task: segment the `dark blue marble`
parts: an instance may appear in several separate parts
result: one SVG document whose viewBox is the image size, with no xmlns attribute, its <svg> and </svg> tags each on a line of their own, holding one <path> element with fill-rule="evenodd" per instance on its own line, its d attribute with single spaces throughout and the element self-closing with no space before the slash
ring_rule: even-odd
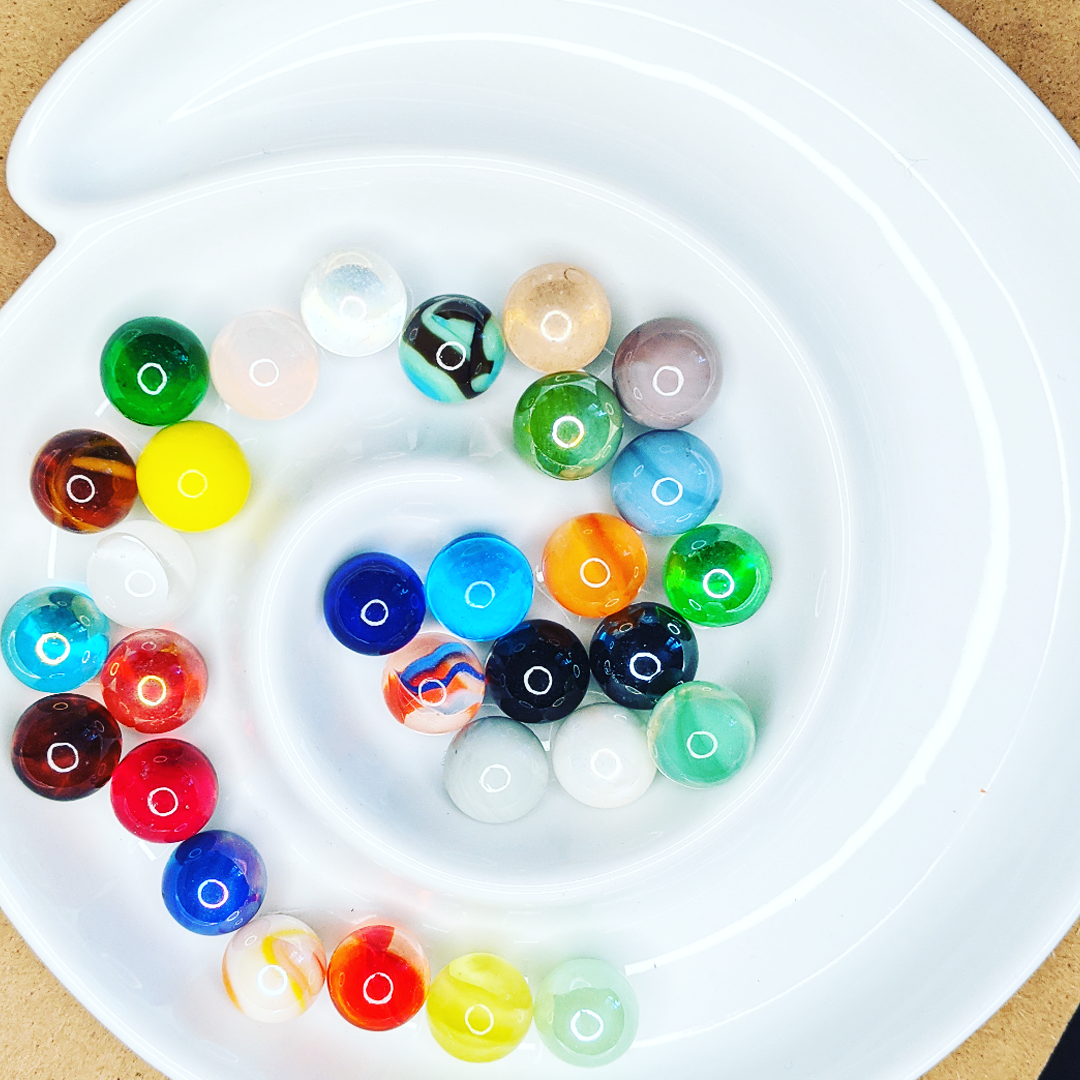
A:
<svg viewBox="0 0 1080 1080">
<path fill-rule="evenodd" d="M 329 580 L 324 593 L 324 615 L 328 626 L 338 641 L 353 651 L 367 655 L 383 655 L 400 649 L 418 633 L 425 615 L 424 588 L 417 573 L 404 562 L 389 554 L 369 552 L 354 556 L 337 568 Z"/>
</svg>

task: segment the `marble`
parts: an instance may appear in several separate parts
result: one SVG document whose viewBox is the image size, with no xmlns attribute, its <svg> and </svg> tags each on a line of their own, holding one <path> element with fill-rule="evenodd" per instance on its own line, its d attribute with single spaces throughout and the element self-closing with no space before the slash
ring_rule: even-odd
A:
<svg viewBox="0 0 1080 1080">
<path fill-rule="evenodd" d="M 561 723 L 553 737 L 551 749 L 552 764 L 557 780 L 572 797 L 589 806 L 607 809 L 625 806 L 641 797 L 649 788 L 655 776 L 656 768 L 651 756 L 645 730 L 645 717 L 622 706 L 600 703 L 580 709 Z"/>
<path fill-rule="evenodd" d="M 164 524 L 182 531 L 196 532 L 216 528 L 233 518 L 243 507 L 250 491 L 251 475 L 244 453 L 234 438 L 221 428 L 203 421 L 186 421 L 166 428 L 153 436 L 137 461 L 137 478 L 139 493 L 150 512 Z"/>
<path fill-rule="evenodd" d="M 604 693 L 615 702 L 632 709 L 650 709 L 671 687 L 694 678 L 698 664 L 698 645 L 690 623 L 671 608 L 654 602 L 634 603 L 605 618 L 595 629 L 589 648 L 589 659 L 592 672 Z"/>
<path fill-rule="evenodd" d="M 530 729 L 515 721 L 499 716 L 488 716 L 472 721 L 456 734 L 444 758 L 443 773 L 444 785 L 453 803 L 467 816 L 484 823 L 504 823 L 520 819 L 537 805 L 547 790 L 550 777 L 547 756 L 538 738 Z"/>
<path fill-rule="evenodd" d="M 203 399 L 209 386 L 209 365 L 206 351 L 196 335 L 180 323 L 162 317 L 142 317 L 125 322 L 109 338 L 100 357 L 100 378 L 107 398 L 118 411 L 137 423 L 150 426 L 170 425 L 185 419 Z"/>
<path fill-rule="evenodd" d="M 525 622 L 501 637 L 493 645 L 486 666 L 486 676 L 491 695 L 498 708 L 510 718 L 525 723 L 543 723 L 558 720 L 570 714 L 581 703 L 589 684 L 589 661 L 584 646 L 571 630 L 550 620 L 534 619 Z"/>
<path fill-rule="evenodd" d="M 543 550 L 541 566 L 542 580 L 553 598 L 566 609 L 580 616 L 601 618 L 625 607 L 633 601 L 645 581 L 648 568 L 648 557 L 642 541 L 633 528 L 620 518 L 608 514 L 596 513 L 580 515 L 560 525 L 549 538 Z"/>
<path fill-rule="evenodd" d="M 32 468 L 30 483 L 32 496 L 38 508 L 51 523 L 68 531 L 79 533 L 95 532 L 113 527 L 127 516 L 137 496 L 134 461 L 122 445 L 109 435 L 89 429 L 72 429 L 53 436 L 39 451 Z"/>
<path fill-rule="evenodd" d="M 249 1018 L 266 1023 L 284 1022 L 302 1015 L 316 1000 L 325 983 L 327 962 L 324 948 L 317 934 L 304 922 L 287 914 L 275 913 L 256 917 L 230 939 L 222 959 L 222 980 L 228 998 L 239 1011 Z"/>
<path fill-rule="evenodd" d="M 336 947 L 329 963 L 328 986 L 331 998 L 339 1014 L 350 1023 L 365 1030 L 384 1031 L 399 1027 L 415 1016 L 426 1000 L 430 980 L 429 965 L 419 944 L 400 927 L 379 921 L 373 921 L 349 933 Z"/>
<path fill-rule="evenodd" d="M 59 586 L 50 586 L 35 590 L 23 596 L 9 609 L 0 628 L 0 650 L 9 669 L 16 678 L 33 689 L 45 693 L 72 690 L 95 677 L 101 669 L 109 649 L 109 622 L 89 596 L 75 589 Z"/>
<path fill-rule="evenodd" d="M 271 310 L 249 311 L 234 318 L 220 330 L 211 348 L 209 360 L 210 375 L 216 391 L 225 403 L 245 416 L 260 420 L 282 419 L 297 412 L 309 402 L 315 391 L 319 376 L 319 355 L 316 343 L 300 322 L 283 312 Z"/>
<path fill-rule="evenodd" d="M 706 443 L 689 432 L 653 430 L 639 435 L 622 450 L 613 464 L 611 476 L 612 498 L 620 514 L 637 529 L 650 535 L 665 536 L 684 533 L 703 522 L 716 506 L 722 492 L 722 475 L 717 459 Z"/>
<path fill-rule="evenodd" d="M 556 1056 L 573 1065 L 588 1067 L 606 1065 L 621 1056 L 633 1043 L 639 1023 L 639 1009 L 636 995 L 625 976 L 611 964 L 595 958 L 574 958 L 561 963 L 544 977 L 537 990 L 534 1007 L 534 1024 L 545 1046 Z"/>
<path fill-rule="evenodd" d="M 426 580 L 427 601 L 432 613 L 451 633 L 473 641 L 491 640 L 505 634 L 524 618 L 532 601 L 533 591 L 532 569 L 524 555 L 508 541 L 491 533 L 477 532 L 460 536 L 443 547 L 432 561 Z"/>
<path fill-rule="evenodd" d="M 503 329 L 509 348 L 524 365 L 544 373 L 578 370 L 597 357 L 606 345 L 611 326 L 611 310 L 607 296 L 597 279 L 586 270 L 564 263 L 549 263 L 532 268 L 514 282 L 505 299 L 503 311 Z"/>
<path fill-rule="evenodd" d="M 113 623 L 132 628 L 154 627 L 171 622 L 186 611 L 193 597 L 197 578 L 197 565 L 190 547 L 181 535 L 157 521 L 127 519 L 122 527 L 100 537 L 88 561 L 86 575 L 89 594 L 102 611 Z"/>
<path fill-rule="evenodd" d="M 703 328 L 685 319 L 664 317 L 648 321 L 635 328 L 623 339 L 615 353 L 612 371 L 614 389 L 626 413 L 643 426 L 658 429 L 678 429 L 701 417 L 714 402 L 721 385 L 721 363 L 715 343 Z"/>
<path fill-rule="evenodd" d="M 458 730 L 475 716 L 483 701 L 485 692 L 484 669 L 477 655 L 464 643 L 443 634 L 425 633 L 417 636 L 402 649 L 389 656 L 383 671 L 382 694 L 391 715 L 406 727 L 425 734 L 441 734 Z"/>
<path fill-rule="evenodd" d="M 142 840 L 157 843 L 179 843 L 201 831 L 212 816 L 218 800 L 218 783 L 215 769 L 205 754 L 192 744 L 178 739 L 162 738 L 147 741 L 127 752 L 111 777 L 110 796 L 113 811 L 121 825 Z"/>
<path fill-rule="evenodd" d="M 505 352 L 505 344 L 499 324 L 487 307 L 475 299 L 462 295 L 448 294 L 434 297 L 424 302 L 411 315 L 399 341 L 399 359 L 408 378 L 421 392 L 437 401 L 454 402 L 475 398 L 490 387 L 502 368 Z"/>
<path fill-rule="evenodd" d="M 59 693 L 40 698 L 25 710 L 16 723 L 12 739 L 11 758 L 15 773 L 28 788 L 40 795 L 58 801 L 77 799 L 91 794 L 109 782 L 121 757 L 121 730 L 105 707 L 91 699 L 79 694 Z"/>
<path fill-rule="evenodd" d="M 666 559 L 663 574 L 664 587 L 672 607 L 693 623 L 710 626 L 726 626 L 740 623 L 758 611 L 768 594 L 772 580 L 771 562 L 764 548 L 750 533 L 729 524 L 704 524 L 680 536 L 672 546 Z"/>
<path fill-rule="evenodd" d="M 384 655 L 401 649 L 417 635 L 425 615 L 424 587 L 415 571 L 401 560 L 392 555 L 378 552 L 366 552 L 351 557 L 334 570 L 324 590 L 323 607 L 325 621 L 336 639 L 352 651 L 366 655 Z"/>
<path fill-rule="evenodd" d="M 756 740 L 756 726 L 749 708 L 740 696 L 733 691 L 708 682 L 696 681 L 679 684 L 661 698 L 650 714 L 647 729 L 649 747 L 658 768 L 668 778 L 686 787 L 708 787 L 727 781 L 743 767 L 752 754 Z"/>
<path fill-rule="evenodd" d="M 505 1057 L 520 1043 L 528 1031 L 532 1017 L 532 995 L 524 978 L 518 970 L 506 960 L 490 953 L 471 953 L 452 960 L 436 977 L 431 986 L 427 1004 L 428 1021 L 436 1042 L 453 1056 L 467 1062 L 486 1062 Z"/>
<path fill-rule="evenodd" d="M 168 911 L 181 926 L 193 932 L 209 936 L 229 933 L 242 927 L 255 916 L 264 899 L 266 887 L 266 870 L 262 858 L 251 843 L 237 834 L 222 830 L 206 830 L 186 839 L 170 854 L 162 878 L 162 896 Z"/>
<path fill-rule="evenodd" d="M 188 722 L 201 705 L 207 689 L 208 674 L 204 659 L 192 643 L 175 631 L 148 629 L 138 631 L 120 640 L 108 654 L 101 673 L 102 698 L 112 715 L 122 724 L 142 733 L 163 734 Z"/>
<path fill-rule="evenodd" d="M 300 297 L 301 317 L 308 331 L 317 343 L 331 353 L 351 357 L 366 356 L 380 351 L 393 343 L 402 331 L 408 308 L 407 293 L 402 280 L 386 259 L 376 253 L 360 249 L 346 249 L 331 253 L 317 263 L 305 278 Z"/>
<path fill-rule="evenodd" d="M 562 372 L 542 377 L 527 388 L 516 405 L 513 420 L 514 445 L 519 455 L 544 474 L 563 480 L 578 480 L 594 474 L 615 456 L 624 431 L 622 411 L 614 394 L 600 379 L 583 372 Z"/>
</svg>

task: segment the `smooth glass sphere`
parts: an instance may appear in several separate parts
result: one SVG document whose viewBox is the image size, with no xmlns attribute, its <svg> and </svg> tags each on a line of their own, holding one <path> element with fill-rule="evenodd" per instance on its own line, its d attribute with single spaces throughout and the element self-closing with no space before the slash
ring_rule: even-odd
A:
<svg viewBox="0 0 1080 1080">
<path fill-rule="evenodd" d="M 166 907 L 175 920 L 188 930 L 209 936 L 229 933 L 245 925 L 254 917 L 262 903 L 266 888 L 266 871 L 262 858 L 251 843 L 237 834 L 222 830 L 208 830 L 196 834 L 183 842 L 172 852 L 163 873 L 162 894 Z"/>
<path fill-rule="evenodd" d="M 245 1016 L 265 1023 L 276 1023 L 293 1019 L 307 1010 L 318 996 L 325 982 L 326 958 L 322 943 L 313 930 L 300 920 L 285 914 L 278 913 L 256 917 L 231 938 L 223 956 L 222 975 L 225 990 L 230 1000 Z"/>
<path fill-rule="evenodd" d="M 697 681 L 683 683 L 669 691 L 655 706 L 649 718 L 647 729 L 649 747 L 657 766 L 669 779 L 688 787 L 709 787 L 728 780 L 743 767 L 751 755 L 756 741 L 756 727 L 748 706 L 735 692 L 711 683 Z"/>
<path fill-rule="evenodd" d="M 519 455 L 547 475 L 564 480 L 576 480 L 592 475 L 614 457 L 622 437 L 623 427 L 622 411 L 614 394 L 601 380 L 583 372 L 563 372 L 542 377 L 525 390 L 516 406 L 513 421 L 514 444 Z"/>
<path fill-rule="evenodd" d="M 577 370 L 594 360 L 606 345 L 611 326 L 611 308 L 605 292 L 594 276 L 581 268 L 562 263 L 548 263 L 529 270 L 512 285 L 504 302 L 503 328 L 507 343 L 514 354 L 524 365 L 544 373 Z"/>
<path fill-rule="evenodd" d="M 589 1067 L 605 1065 L 621 1056 L 633 1043 L 638 1028 L 639 1012 L 636 995 L 624 975 L 605 961 L 589 958 L 578 958 L 562 962 L 542 980 L 536 994 L 534 1008 L 534 1022 L 544 1044 L 558 1057 L 574 1065 Z"/>
<path fill-rule="evenodd" d="M 683 533 L 700 524 L 715 508 L 722 490 L 721 470 L 714 454 L 702 440 L 688 432 L 654 430 L 642 434 L 629 443 L 615 459 L 611 475 L 612 498 L 620 514 L 637 529 L 651 535 L 663 536 Z"/>
<path fill-rule="evenodd" d="M 612 371 L 614 389 L 626 413 L 643 426 L 658 429 L 678 429 L 705 414 L 716 398 L 721 382 L 720 360 L 715 344 L 705 330 L 688 320 L 664 317 L 645 322 L 630 332 L 616 350 Z"/>
<path fill-rule="evenodd" d="M 428 964 L 420 945 L 400 927 L 380 922 L 372 922 L 353 931 L 339 943 L 330 960 L 328 982 L 331 998 L 340 1015 L 350 1023 L 365 1030 L 384 1031 L 399 1027 L 413 1017 L 423 1005 L 427 996 L 430 977 Z"/>
<path fill-rule="evenodd" d="M 574 798 L 587 805 L 604 809 L 625 806 L 641 797 L 652 783 L 656 770 L 646 737 L 644 716 L 617 705 L 602 703 L 581 708 L 561 723 L 553 738 L 551 753 L 554 772 L 562 787 Z"/>
<path fill-rule="evenodd" d="M 191 744 L 177 739 L 150 739 L 125 754 L 114 772 L 110 786 L 110 797 L 114 813 L 124 827 L 142 840 L 159 843 L 176 843 L 187 839 L 205 827 L 216 807 L 218 795 L 217 776 L 212 764 L 203 752 Z"/>
<path fill-rule="evenodd" d="M 366 552 L 346 560 L 331 576 L 324 591 L 323 608 L 327 625 L 337 640 L 351 650 L 366 655 L 384 655 L 402 648 L 416 636 L 425 617 L 424 587 L 415 571 L 400 559 L 386 553 Z"/>
<path fill-rule="evenodd" d="M 521 1042 L 528 1030 L 532 1019 L 532 995 L 522 974 L 506 960 L 489 953 L 471 953 L 451 961 L 432 982 L 427 1003 L 429 1025 L 436 1040 L 448 1053 L 464 1061 L 475 1062 L 493 1061 L 506 1056 Z"/>
<path fill-rule="evenodd" d="M 489 309 L 478 301 L 464 295 L 440 295 L 424 302 L 410 316 L 399 342 L 399 359 L 408 378 L 421 392 L 437 401 L 452 402 L 475 398 L 491 386 L 503 365 L 505 345 L 500 327 Z"/>
<path fill-rule="evenodd" d="M 478 532 L 464 535 L 450 542 L 437 553 L 429 568 L 426 580 L 427 602 L 434 616 L 452 633 L 473 641 L 491 640 L 508 632 L 525 618 L 533 597 L 533 574 L 527 559 L 512 543 L 494 534 Z"/>
<path fill-rule="evenodd" d="M 101 669 L 108 651 L 109 621 L 86 594 L 70 588 L 54 586 L 38 589 L 25 595 L 9 609 L 0 628 L 0 650 L 9 669 L 21 682 L 35 690 L 55 693 L 74 689 L 96 676 Z"/>
<path fill-rule="evenodd" d="M 485 690 L 484 670 L 478 657 L 467 645 L 444 634 L 421 633 L 403 648 L 388 657 L 383 673 L 382 692 L 389 711 L 404 726 L 426 734 L 440 734 L 457 730 L 474 717 L 483 701 Z"/>
<path fill-rule="evenodd" d="M 110 620 L 126 627 L 154 627 L 173 621 L 188 608 L 194 592 L 198 567 L 190 547 L 181 535 L 157 521 L 133 521 L 128 519 L 121 530 L 111 531 L 99 539 L 88 561 L 86 576 L 90 595 Z"/>
<path fill-rule="evenodd" d="M 283 312 L 266 310 L 248 312 L 233 319 L 219 332 L 212 346 L 209 360 L 211 377 L 216 390 L 226 404 L 246 416 L 261 420 L 273 420 L 293 415 L 309 402 L 316 388 L 319 374 L 319 358 L 317 344 L 299 322 Z"/>
<path fill-rule="evenodd" d="M 444 758 L 443 773 L 445 787 L 454 804 L 469 817 L 487 823 L 505 823 L 522 817 L 535 807 L 547 790 L 550 775 L 547 757 L 539 740 L 533 732 L 518 722 L 497 716 L 489 716 L 473 721 L 457 733 Z"/>
<path fill-rule="evenodd" d="M 36 457 L 31 474 L 31 492 L 38 508 L 49 521 L 61 528 L 76 533 L 95 532 L 113 527 L 129 513 L 137 495 L 134 460 L 117 440 L 101 432 L 76 428 L 56 435 L 43 446 Z"/>
<path fill-rule="evenodd" d="M 139 492 L 148 509 L 163 523 L 181 531 L 203 531 L 220 526 L 236 515 L 245 504 L 252 483 L 249 466 L 239 445 L 231 435 L 215 425 L 200 421 L 186 421 L 164 429 L 153 436 L 136 463 Z"/>
<path fill-rule="evenodd" d="M 562 524 L 552 533 L 543 550 L 541 568 L 542 579 L 553 598 L 567 610 L 586 617 L 603 617 L 625 607 L 632 602 L 645 582 L 648 568 L 648 557 L 641 539 L 631 526 L 617 516 L 597 513 L 581 515 Z"/>
<path fill-rule="evenodd" d="M 303 285 L 300 301 L 301 316 L 308 331 L 318 344 L 331 353 L 346 356 L 364 356 L 378 352 L 393 343 L 402 331 L 408 309 L 407 294 L 403 282 L 391 265 L 378 254 L 360 249 L 349 249 L 332 253 L 313 266 Z"/>
<path fill-rule="evenodd" d="M 56 800 L 73 800 L 91 794 L 109 782 L 120 760 L 121 750 L 121 730 L 104 706 L 82 695 L 63 693 L 40 698 L 24 711 L 16 724 L 12 739 L 11 757 L 15 773 L 24 784 L 39 795 Z"/>
<path fill-rule="evenodd" d="M 183 325 L 167 318 L 145 317 L 126 322 L 111 335 L 102 352 L 100 370 L 102 385 L 109 400 L 123 415 L 140 424 L 155 426 L 171 425 L 185 419 L 202 400 L 209 386 L 209 364 L 205 349 L 195 334 Z"/>
<path fill-rule="evenodd" d="M 768 594 L 772 579 L 771 563 L 762 545 L 749 533 L 729 524 L 704 524 L 682 535 L 674 543 L 665 562 L 663 579 L 666 592 L 672 607 L 694 623 L 711 626 L 728 626 L 744 621 L 758 610 Z"/>
</svg>

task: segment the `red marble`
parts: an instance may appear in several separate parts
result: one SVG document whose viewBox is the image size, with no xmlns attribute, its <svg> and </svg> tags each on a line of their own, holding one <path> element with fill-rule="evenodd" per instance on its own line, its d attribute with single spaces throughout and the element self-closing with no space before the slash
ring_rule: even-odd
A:
<svg viewBox="0 0 1080 1080">
<path fill-rule="evenodd" d="M 101 675 L 102 693 L 106 705 L 119 722 L 143 733 L 160 734 L 174 729 L 188 721 L 201 704 L 206 692 L 207 670 L 201 654 L 187 639 L 172 631 L 149 629 L 131 634 L 116 644 L 107 657 Z"/>
</svg>

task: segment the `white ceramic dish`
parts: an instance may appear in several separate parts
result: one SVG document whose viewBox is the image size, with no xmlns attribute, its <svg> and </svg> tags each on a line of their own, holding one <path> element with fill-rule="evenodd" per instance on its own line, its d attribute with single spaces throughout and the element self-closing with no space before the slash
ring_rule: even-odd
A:
<svg viewBox="0 0 1080 1080">
<path fill-rule="evenodd" d="M 456 815 L 436 779 L 445 739 L 425 739 L 382 719 L 374 662 L 343 653 L 319 621 L 317 594 L 337 558 L 370 545 L 391 549 L 423 569 L 443 541 L 478 525 L 505 533 L 536 560 L 547 532 L 577 511 L 610 508 L 605 475 L 566 485 L 532 472 L 510 449 L 509 413 L 530 375 L 513 362 L 484 397 L 458 408 L 421 400 L 392 357 L 324 360 L 321 388 L 306 411 L 275 425 L 244 420 L 210 398 L 197 412 L 235 432 L 258 478 L 250 506 L 226 528 L 193 539 L 201 576 L 198 603 L 177 624 L 209 657 L 212 694 L 184 733 L 216 761 L 223 795 L 213 823 L 252 838 L 270 868 L 267 907 L 307 918 L 330 944 L 371 913 L 403 920 L 439 966 L 462 951 L 496 950 L 535 979 L 564 957 L 597 954 L 626 969 L 642 1003 L 639 1039 L 610 1075 L 751 1078 L 916 1078 L 1006 1000 L 1077 916 L 1080 893 L 1076 655 L 1080 601 L 1071 513 L 1079 464 L 1075 251 L 1080 247 L 1080 156 L 1056 123 L 997 60 L 932 4 L 915 0 L 596 3 L 591 0 L 413 0 L 404 3 L 134 0 L 59 71 L 25 117 L 7 173 L 14 197 L 59 243 L 0 316 L 5 604 L 50 577 L 80 580 L 94 539 L 53 532 L 32 506 L 25 479 L 38 446 L 67 426 L 101 426 L 139 449 L 149 436 L 102 404 L 96 356 L 123 319 L 153 312 L 180 319 L 209 341 L 232 314 L 276 305 L 293 311 L 306 269 L 329 249 L 359 242 L 388 256 L 418 300 L 441 291 L 471 292 L 497 309 L 507 286 L 527 266 L 558 257 L 585 263 L 610 289 L 617 338 L 649 316 L 687 314 L 715 332 L 725 356 L 725 383 L 715 409 L 692 428 L 718 451 L 727 481 L 717 516 L 751 529 L 774 555 L 775 590 L 760 614 L 738 628 L 701 633 L 702 674 L 742 692 L 762 721 L 756 758 L 732 785 L 704 796 L 658 782 L 637 805 L 609 813 L 574 804 L 555 784 L 535 812 L 513 825 L 485 827 Z M 349 1028 L 324 997 L 297 1023 L 268 1029 L 235 1013 L 219 988 L 222 941 L 195 937 L 172 923 L 157 895 L 165 852 L 135 842 L 112 818 L 105 795 L 64 806 L 36 798 L 0 768 L 0 903 L 31 944 L 84 1003 L 138 1052 L 173 1078 L 457 1077 L 474 1070 L 439 1051 L 422 1018 L 378 1036 Z M 510 1057 L 483 1069 L 490 1077 L 571 1075 L 532 1035 Z M 6 731 L 33 696 L 5 675 L 0 684 Z M 646 594 L 661 599 L 658 543 Z"/>
</svg>

